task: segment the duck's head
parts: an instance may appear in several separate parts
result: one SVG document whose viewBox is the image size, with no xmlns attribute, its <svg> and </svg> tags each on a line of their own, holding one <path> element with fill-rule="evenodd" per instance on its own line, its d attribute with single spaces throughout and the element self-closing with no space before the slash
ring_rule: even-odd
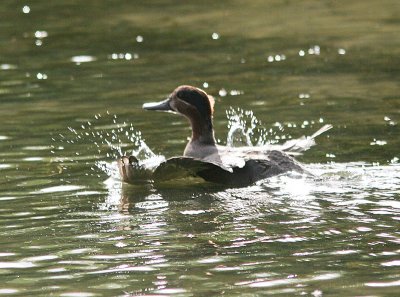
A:
<svg viewBox="0 0 400 297">
<path fill-rule="evenodd" d="M 214 137 L 212 120 L 214 103 L 214 98 L 201 89 L 191 86 L 184 85 L 178 87 L 172 92 L 168 98 L 160 102 L 144 103 L 143 108 L 147 110 L 167 111 L 181 114 L 188 118 L 192 127 L 192 140 L 199 140 L 204 143 L 215 143 Z"/>
</svg>

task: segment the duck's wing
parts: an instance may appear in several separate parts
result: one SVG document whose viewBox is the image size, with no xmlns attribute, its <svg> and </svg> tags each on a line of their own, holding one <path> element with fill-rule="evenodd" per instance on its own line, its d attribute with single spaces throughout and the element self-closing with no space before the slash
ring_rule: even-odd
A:
<svg viewBox="0 0 400 297">
<path fill-rule="evenodd" d="M 269 154 L 253 154 L 251 158 L 250 156 L 243 157 L 240 163 L 244 162 L 244 166 L 234 166 L 230 168 L 233 171 L 227 171 L 205 170 L 197 173 L 199 176 L 208 181 L 227 185 L 237 187 L 247 186 L 252 184 L 257 181 L 287 172 L 308 173 L 295 159 L 284 152 L 275 150 L 267 152 Z"/>
<path fill-rule="evenodd" d="M 213 172 L 220 173 L 225 172 L 229 173 L 230 171 L 222 166 L 218 164 L 213 162 L 203 161 L 198 159 L 187 157 L 173 157 L 161 163 L 155 170 L 153 174 L 153 180 L 157 182 L 184 178 L 191 177 L 204 177 L 200 174 L 203 172 Z"/>
<path fill-rule="evenodd" d="M 312 146 L 316 144 L 315 139 L 316 137 L 329 130 L 334 127 L 332 125 L 328 124 L 322 127 L 312 135 L 307 137 L 303 136 L 297 139 L 286 141 L 279 149 L 286 152 L 287 153 L 293 155 L 298 155 L 307 150 Z"/>
</svg>

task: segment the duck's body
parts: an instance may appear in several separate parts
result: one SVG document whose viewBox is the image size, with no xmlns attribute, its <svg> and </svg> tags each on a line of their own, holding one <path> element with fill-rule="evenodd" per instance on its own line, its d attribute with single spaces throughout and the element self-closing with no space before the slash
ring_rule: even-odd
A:
<svg viewBox="0 0 400 297">
<path fill-rule="evenodd" d="M 184 152 L 184 156 L 210 163 L 218 165 L 222 170 L 216 170 L 212 168 L 205 170 L 198 171 L 197 175 L 208 181 L 231 185 L 241 186 L 251 184 L 259 180 L 290 171 L 295 171 L 303 174 L 305 171 L 295 159 L 284 152 L 267 146 L 263 147 L 230 147 L 218 145 L 203 145 L 189 142 Z"/>
<path fill-rule="evenodd" d="M 191 166 L 195 169 L 188 168 L 188 171 L 208 181 L 239 186 L 248 185 L 258 180 L 290 171 L 306 172 L 302 167 L 290 154 L 297 154 L 307 149 L 315 143 L 313 138 L 330 129 L 331 125 L 326 125 L 310 137 L 291 141 L 279 146 L 270 145 L 259 147 L 230 147 L 217 145 L 215 140 L 212 120 L 214 99 L 202 90 L 191 86 L 180 86 L 164 101 L 156 103 L 147 103 L 143 105 L 143 109 L 175 112 L 183 115 L 189 119 L 192 129 L 192 136 L 185 148 L 181 162 L 175 157 L 171 163 L 175 166 Z M 122 180 L 129 182 L 132 177 L 128 178 L 127 169 L 132 165 L 127 158 L 120 160 L 119 164 Z M 169 166 L 161 164 L 160 169 Z"/>
</svg>

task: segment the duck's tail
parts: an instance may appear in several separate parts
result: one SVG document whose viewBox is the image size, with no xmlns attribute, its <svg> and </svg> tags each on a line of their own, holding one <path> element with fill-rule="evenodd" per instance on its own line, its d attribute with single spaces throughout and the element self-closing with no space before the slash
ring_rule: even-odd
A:
<svg viewBox="0 0 400 297">
<path fill-rule="evenodd" d="M 282 146 L 282 151 L 284 151 L 290 155 L 298 155 L 307 150 L 312 146 L 316 144 L 315 142 L 315 138 L 325 132 L 333 128 L 333 126 L 329 124 L 327 124 L 322 127 L 312 135 L 307 137 L 303 136 L 297 139 L 286 141 Z"/>
</svg>

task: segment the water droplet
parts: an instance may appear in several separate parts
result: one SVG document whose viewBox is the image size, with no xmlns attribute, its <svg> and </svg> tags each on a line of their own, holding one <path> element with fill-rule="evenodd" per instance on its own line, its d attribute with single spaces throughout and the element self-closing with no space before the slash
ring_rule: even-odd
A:
<svg viewBox="0 0 400 297">
<path fill-rule="evenodd" d="M 235 96 L 239 95 L 244 94 L 244 92 L 239 90 L 231 90 L 230 93 L 231 96 Z"/>
<path fill-rule="evenodd" d="M 30 13 L 30 7 L 27 5 L 26 5 L 22 8 L 22 12 L 26 14 Z"/>
<path fill-rule="evenodd" d="M 382 146 L 387 144 L 387 141 L 383 140 L 378 140 L 374 139 L 370 144 L 371 145 L 377 145 Z"/>
<path fill-rule="evenodd" d="M 282 54 L 275 54 L 277 55 L 272 55 L 268 56 L 267 61 L 270 62 L 270 63 L 275 61 L 278 62 L 286 60 L 286 56 Z"/>
<path fill-rule="evenodd" d="M 319 55 L 320 53 L 320 47 L 317 45 L 314 46 L 308 49 L 308 54 L 313 55 Z"/>
<path fill-rule="evenodd" d="M 47 79 L 47 75 L 43 73 L 37 73 L 36 77 L 38 78 L 36 79 L 43 80 Z"/>
<path fill-rule="evenodd" d="M 219 96 L 223 97 L 227 95 L 227 91 L 223 88 L 219 90 Z"/>
<path fill-rule="evenodd" d="M 306 99 L 310 98 L 310 94 L 304 93 L 300 93 L 298 96 L 299 99 Z"/>
<path fill-rule="evenodd" d="M 1 64 L 0 66 L 0 70 L 8 70 L 15 69 L 18 68 L 14 65 L 8 64 Z"/>
<path fill-rule="evenodd" d="M 318 290 L 315 290 L 310 294 L 315 297 L 319 297 L 323 296 L 322 291 Z"/>
<path fill-rule="evenodd" d="M 0 294 L 4 294 L 5 296 L 9 294 L 14 294 L 19 292 L 19 290 L 11 288 L 4 288 L 0 289 Z"/>
<path fill-rule="evenodd" d="M 73 56 L 71 59 L 71 61 L 79 65 L 81 63 L 91 62 L 96 60 L 96 57 L 87 55 L 82 55 L 78 56 Z"/>
<path fill-rule="evenodd" d="M 35 33 L 35 37 L 39 39 L 41 39 L 47 37 L 48 37 L 48 32 L 46 31 L 36 31 Z"/>
<path fill-rule="evenodd" d="M 136 42 L 140 43 L 143 42 L 144 39 L 143 36 L 139 35 L 136 37 Z"/>
</svg>

